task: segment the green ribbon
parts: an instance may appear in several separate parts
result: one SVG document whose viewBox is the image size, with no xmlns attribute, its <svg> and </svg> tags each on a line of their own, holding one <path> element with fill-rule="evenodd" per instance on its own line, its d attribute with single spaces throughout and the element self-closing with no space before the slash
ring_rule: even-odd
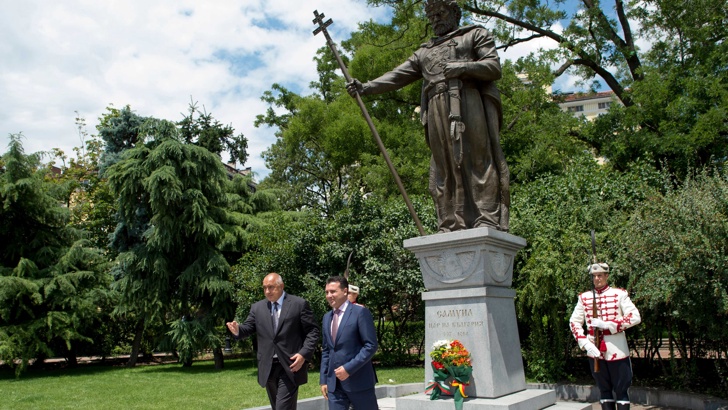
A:
<svg viewBox="0 0 728 410">
<path fill-rule="evenodd" d="M 447 368 L 449 375 L 453 378 L 452 385 L 455 388 L 453 396 L 454 396 L 455 408 L 457 410 L 462 410 L 464 398 L 468 396 L 464 392 L 464 387 L 468 385 L 473 370 L 471 366 L 451 366 Z"/>
<path fill-rule="evenodd" d="M 442 394 L 449 395 L 453 395 L 455 408 L 457 410 L 462 410 L 464 398 L 469 397 L 465 394 L 464 389 L 469 383 L 473 370 L 471 366 L 452 366 L 442 369 L 437 368 L 431 363 L 433 371 L 433 380 L 430 380 L 425 393 L 430 393 L 430 400 L 434 400 L 439 399 Z M 451 383 L 446 382 L 451 378 Z"/>
</svg>

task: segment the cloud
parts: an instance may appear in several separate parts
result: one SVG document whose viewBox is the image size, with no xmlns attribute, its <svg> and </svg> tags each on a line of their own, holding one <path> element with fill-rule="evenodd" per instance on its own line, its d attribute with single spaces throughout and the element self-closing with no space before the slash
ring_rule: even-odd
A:
<svg viewBox="0 0 728 410">
<path fill-rule="evenodd" d="M 319 11 L 335 21 L 328 29 L 336 43 L 348 38 L 362 20 L 389 21 L 387 8 L 369 8 L 364 0 L 239 0 L 204 2 L 188 0 L 125 1 L 67 0 L 60 2 L 24 0 L 4 3 L 0 19 L 0 106 L 0 152 L 5 152 L 10 134 L 23 132 L 25 149 L 27 153 L 59 148 L 71 156 L 81 142 L 74 120 L 77 114 L 85 118 L 89 132 L 95 134 L 98 118 L 111 103 L 118 108 L 128 105 L 140 115 L 175 120 L 181 119 L 190 101 L 195 101 L 224 124 L 229 124 L 249 139 L 249 165 L 261 178 L 269 173 L 260 155 L 276 140 L 271 129 L 253 127 L 256 115 L 264 113 L 267 107 L 259 98 L 274 83 L 280 83 L 298 93 L 309 93 L 309 82 L 317 80 L 314 58 L 318 49 L 326 45 L 324 35 L 314 36 L 313 10 Z M 557 44 L 547 39 L 539 39 L 501 51 L 501 58 L 514 60 L 542 48 L 553 48 Z M 558 86 L 563 90 L 573 86 L 573 79 L 564 77 Z"/>
<path fill-rule="evenodd" d="M 309 83 L 317 78 L 314 57 L 317 49 L 326 45 L 324 36 L 313 36 L 313 10 L 319 10 L 335 20 L 329 30 L 337 42 L 347 38 L 361 20 L 383 19 L 387 10 L 367 7 L 362 0 L 242 0 L 221 2 L 177 1 L 167 0 L 154 2 L 135 0 L 102 2 L 85 0 L 54 2 L 26 0 L 6 4 L 0 16 L 0 73 L 0 105 L 0 142 L 4 153 L 10 134 L 23 132 L 26 153 L 43 151 L 58 147 L 70 155 L 81 142 L 74 120 L 77 112 L 86 119 L 89 132 L 94 133 L 98 118 L 111 103 L 118 108 L 128 105 L 140 115 L 176 120 L 181 119 L 191 99 L 196 101 L 222 123 L 231 125 L 249 139 L 249 166 L 261 177 L 268 173 L 260 154 L 274 142 L 273 130 L 254 128 L 255 115 L 264 113 L 267 107 L 259 98 L 276 81 L 306 93 Z"/>
</svg>

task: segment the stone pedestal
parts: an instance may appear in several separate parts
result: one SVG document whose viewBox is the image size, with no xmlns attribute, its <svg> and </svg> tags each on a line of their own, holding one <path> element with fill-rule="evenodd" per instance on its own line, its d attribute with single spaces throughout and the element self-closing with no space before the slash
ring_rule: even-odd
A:
<svg viewBox="0 0 728 410">
<path fill-rule="evenodd" d="M 494 287 L 477 287 L 468 289 L 455 289 L 424 292 L 422 296 L 425 301 L 425 321 L 426 329 L 425 346 L 430 347 L 435 341 L 445 339 L 459 339 L 470 352 L 473 365 L 473 373 L 465 394 L 472 397 L 495 398 L 526 389 L 526 385 L 516 321 L 514 299 L 516 293 L 513 289 Z M 430 381 L 433 377 L 429 355 L 425 358 L 425 379 Z"/>
<path fill-rule="evenodd" d="M 470 384 L 464 392 L 470 397 L 471 406 L 475 404 L 474 399 L 501 399 L 507 402 L 518 401 L 524 397 L 526 386 L 519 341 L 514 300 L 516 292 L 510 287 L 512 283 L 514 258 L 517 251 L 526 245 L 525 239 L 489 228 L 478 228 L 409 239 L 404 242 L 404 247 L 415 253 L 418 259 L 427 291 L 422 294 L 425 305 L 426 347 L 428 351 L 436 340 L 460 340 L 471 353 L 473 372 Z M 555 394 L 553 400 L 540 396 L 536 407 L 532 401 L 525 406 L 532 409 L 545 407 L 555 403 Z M 432 380 L 431 359 L 426 354 L 425 381 Z M 433 408 L 440 404 L 427 404 L 427 408 Z M 418 405 L 412 403 L 412 410 Z M 547 401 L 551 403 L 540 406 Z"/>
</svg>

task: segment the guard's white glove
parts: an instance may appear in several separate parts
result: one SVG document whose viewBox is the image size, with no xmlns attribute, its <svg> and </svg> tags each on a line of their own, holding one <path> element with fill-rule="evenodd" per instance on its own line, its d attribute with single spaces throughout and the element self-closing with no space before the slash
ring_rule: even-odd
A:
<svg viewBox="0 0 728 410">
<path fill-rule="evenodd" d="M 591 323 L 587 327 L 593 328 L 604 329 L 608 329 L 610 325 L 606 322 L 600 319 L 594 318 L 596 319 L 591 319 Z"/>
<path fill-rule="evenodd" d="M 587 342 L 583 347 L 586 352 L 588 357 L 593 358 L 599 358 L 601 357 L 601 353 L 597 347 L 591 342 Z"/>
</svg>

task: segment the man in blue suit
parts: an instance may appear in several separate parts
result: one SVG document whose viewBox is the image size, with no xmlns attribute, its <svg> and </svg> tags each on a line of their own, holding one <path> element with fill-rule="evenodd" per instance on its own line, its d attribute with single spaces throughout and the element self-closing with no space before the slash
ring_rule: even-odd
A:
<svg viewBox="0 0 728 410">
<path fill-rule="evenodd" d="M 373 318 L 369 310 L 365 307 L 348 302 L 348 280 L 341 276 L 333 276 L 327 280 L 325 289 L 327 301 L 332 308 L 323 318 L 322 355 L 320 373 L 320 382 L 322 394 L 328 401 L 330 410 L 347 410 L 352 403 L 357 410 L 378 410 L 375 389 L 375 374 L 371 360 L 378 347 Z"/>
</svg>

